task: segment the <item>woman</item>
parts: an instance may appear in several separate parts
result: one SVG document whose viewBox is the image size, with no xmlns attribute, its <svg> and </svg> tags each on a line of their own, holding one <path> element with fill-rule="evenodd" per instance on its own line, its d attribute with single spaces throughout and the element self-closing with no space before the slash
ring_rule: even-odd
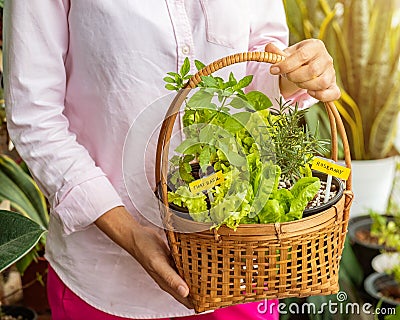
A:
<svg viewBox="0 0 400 320">
<path fill-rule="evenodd" d="M 27 164 L 51 206 L 51 217 L 46 247 L 46 257 L 49 262 L 48 291 L 53 319 L 146 319 L 188 316 L 194 314 L 187 299 L 189 288 L 169 264 L 169 253 L 162 231 L 149 222 L 130 200 L 123 179 L 122 168 L 123 142 L 133 121 L 152 101 L 166 94 L 162 79 L 167 71 L 178 70 L 186 57 L 208 63 L 232 53 L 265 49 L 287 55 L 286 61 L 271 67 L 265 64 L 252 63 L 236 65 L 229 69 L 238 78 L 248 73 L 255 75 L 251 88 L 264 91 L 268 96 L 277 98 L 280 94 L 306 106 L 314 103 L 312 97 L 325 102 L 339 97 L 332 60 L 321 41 L 312 40 L 303 42 L 286 49 L 289 37 L 281 0 L 262 1 L 197 0 L 157 0 L 135 1 L 85 0 L 12 0 L 5 3 L 4 57 L 5 61 L 5 89 L 9 132 L 18 151 Z M 191 317 L 207 319 L 266 319 L 257 310 L 257 303 L 218 310 L 213 313 Z"/>
</svg>

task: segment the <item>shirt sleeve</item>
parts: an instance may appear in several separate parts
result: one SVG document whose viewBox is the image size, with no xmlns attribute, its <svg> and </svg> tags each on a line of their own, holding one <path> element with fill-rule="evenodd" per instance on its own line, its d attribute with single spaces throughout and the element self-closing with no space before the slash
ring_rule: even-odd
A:
<svg viewBox="0 0 400 320">
<path fill-rule="evenodd" d="M 282 50 L 288 47 L 289 41 L 289 32 L 286 20 L 286 16 L 282 0 L 272 0 L 268 1 L 260 0 L 252 1 L 254 4 L 250 13 L 251 26 L 249 44 L 249 51 L 264 51 L 266 43 L 272 43 Z M 247 73 L 253 75 L 253 80 L 247 90 L 258 90 L 264 92 L 270 99 L 276 108 L 278 105 L 277 100 L 281 95 L 279 85 L 279 76 L 273 75 L 269 72 L 270 64 L 251 62 L 247 64 Z M 317 100 L 308 95 L 305 89 L 301 89 L 285 100 L 290 100 L 294 103 L 298 103 L 300 108 L 308 107 L 317 102 Z"/>
<path fill-rule="evenodd" d="M 42 0 L 38 1 L 14 0 L 5 2 L 4 15 L 4 77 L 7 123 L 10 136 L 14 143 L 18 152 L 27 164 L 34 178 L 45 195 L 49 199 L 52 214 L 61 221 L 66 234 L 84 229 L 104 213 L 114 207 L 122 204 L 120 197 L 103 171 L 96 164 L 86 149 L 76 141 L 76 136 L 69 129 L 69 122 L 63 113 L 67 80 L 67 76 L 64 62 L 68 53 L 68 17 L 69 0 Z"/>
</svg>

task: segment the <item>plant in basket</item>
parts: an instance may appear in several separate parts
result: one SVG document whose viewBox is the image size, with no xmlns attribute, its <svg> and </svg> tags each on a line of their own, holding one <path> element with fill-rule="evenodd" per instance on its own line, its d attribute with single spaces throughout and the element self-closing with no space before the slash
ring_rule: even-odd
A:
<svg viewBox="0 0 400 320">
<path fill-rule="evenodd" d="M 311 132 L 301 124 L 306 111 L 279 100 L 276 108 L 262 92 L 245 90 L 252 80 L 252 75 L 237 80 L 231 72 L 227 80 L 210 74 L 233 63 L 252 61 L 274 63 L 283 57 L 266 52 L 249 52 L 220 59 L 207 66 L 197 61 L 196 66 L 199 71 L 193 76 L 188 75 L 190 67 L 186 60 L 179 73 L 170 72 L 165 79 L 168 89 L 177 90 L 177 94 L 168 111 L 160 131 L 156 159 L 156 178 L 167 237 L 177 270 L 189 286 L 191 299 L 197 313 L 235 304 L 273 298 L 297 297 L 332 294 L 338 292 L 338 268 L 347 228 L 349 210 L 352 198 L 351 178 L 345 183 L 334 177 L 350 170 L 315 156 L 326 151 L 327 141 L 318 138 L 318 132 Z M 339 115 L 333 104 L 327 103 L 326 107 L 332 128 L 332 160 L 337 158 L 337 130 L 344 141 L 347 168 L 351 165 L 345 132 Z M 174 123 L 182 105 L 183 140 L 179 135 L 172 136 Z M 312 172 L 315 167 L 327 174 Z M 177 145 L 171 153 L 169 145 Z M 305 218 L 308 209 L 310 216 Z M 190 90 L 197 87 L 195 93 Z M 320 212 L 313 211 L 318 207 Z"/>
<path fill-rule="evenodd" d="M 318 207 L 329 201 L 328 207 L 339 200 L 343 191 L 342 182 L 338 179 L 331 183 L 329 192 L 325 192 L 327 175 L 312 173 L 310 167 L 315 155 L 328 153 L 326 147 L 330 141 L 318 139 L 318 130 L 311 132 L 301 123 L 307 110 L 299 110 L 297 105 L 291 105 L 280 100 L 278 109 L 272 107 L 270 99 L 260 91 L 243 92 L 252 80 L 252 76 L 247 76 L 238 81 L 231 72 L 227 81 L 211 75 L 201 77 L 198 91 L 185 100 L 183 120 L 185 138 L 175 150 L 176 154 L 170 160 L 168 201 L 181 217 L 186 217 L 195 221 L 210 223 L 218 227 L 224 224 L 234 229 L 240 224 L 286 222 L 301 219 L 303 215 L 318 212 Z M 176 90 L 182 87 L 190 67 L 187 58 L 179 73 L 171 73 L 165 79 L 169 89 Z M 195 65 L 200 69 L 205 66 L 197 60 Z"/>
</svg>

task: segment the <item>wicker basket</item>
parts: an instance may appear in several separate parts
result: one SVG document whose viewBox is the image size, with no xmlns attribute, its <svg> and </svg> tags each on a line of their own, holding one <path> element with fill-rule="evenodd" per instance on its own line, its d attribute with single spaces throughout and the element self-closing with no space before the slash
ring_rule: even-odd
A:
<svg viewBox="0 0 400 320">
<path fill-rule="evenodd" d="M 169 142 L 177 112 L 190 91 L 201 81 L 201 77 L 234 63 L 250 61 L 273 63 L 281 61 L 284 57 L 266 52 L 251 52 L 237 54 L 223 58 L 207 66 L 192 77 L 187 86 L 177 94 L 166 115 L 160 133 L 156 158 L 156 179 L 163 204 L 162 210 L 167 236 L 175 264 L 180 275 L 188 284 L 190 291 L 190 297 L 197 313 L 241 303 L 273 298 L 300 297 L 315 295 L 326 295 L 338 292 L 338 270 L 348 224 L 350 206 L 353 196 L 351 189 L 351 176 L 346 184 L 346 189 L 340 201 L 327 210 L 313 216 L 296 221 L 284 223 L 268 224 L 240 225 L 236 231 L 223 226 L 216 231 L 209 229 L 207 225 L 183 219 L 173 214 L 169 209 L 167 200 L 167 183 Z M 343 139 L 346 166 L 350 167 L 350 156 L 346 134 L 340 116 L 333 103 L 325 103 L 326 109 L 330 120 L 332 144 L 332 159 L 337 161 L 337 130 Z M 174 231 L 176 226 L 182 226 L 195 232 L 185 233 Z"/>
</svg>

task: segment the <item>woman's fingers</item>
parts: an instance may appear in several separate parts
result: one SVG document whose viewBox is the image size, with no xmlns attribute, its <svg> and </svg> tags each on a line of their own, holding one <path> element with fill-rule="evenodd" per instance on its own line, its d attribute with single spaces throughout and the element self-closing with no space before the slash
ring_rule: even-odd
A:
<svg viewBox="0 0 400 320">
<path fill-rule="evenodd" d="M 147 269 L 147 271 L 150 275 L 157 283 L 162 289 L 170 294 L 177 300 L 183 304 L 188 308 L 193 308 L 193 306 L 190 302 L 187 297 L 189 293 L 189 289 L 187 285 L 171 266 L 168 256 L 159 256 L 154 258 Z"/>
<path fill-rule="evenodd" d="M 335 75 L 325 70 L 320 74 L 312 74 L 314 75 L 305 74 L 303 77 L 299 76 L 294 76 L 290 73 L 286 75 L 287 79 L 295 83 L 300 88 L 315 91 L 323 90 L 328 88 L 334 83 L 336 79 Z"/>
<path fill-rule="evenodd" d="M 340 98 L 340 91 L 336 83 L 336 76 L 332 58 L 327 51 L 323 42 L 315 39 L 309 39 L 298 43 L 284 50 L 285 60 L 279 63 L 272 65 L 270 71 L 273 74 L 282 76 L 295 84 L 300 88 L 306 89 L 310 95 L 322 101 L 331 101 Z M 273 45 L 269 44 L 265 47 L 267 51 L 282 54 L 280 50 Z"/>
<path fill-rule="evenodd" d="M 314 91 L 312 90 L 307 90 L 308 94 L 313 97 L 320 101 L 326 102 L 328 101 L 332 101 L 336 100 L 340 98 L 341 94 L 339 87 L 335 84 L 330 87 L 323 90 Z"/>
<path fill-rule="evenodd" d="M 193 308 L 193 307 L 187 297 L 189 293 L 189 289 L 185 281 L 181 278 L 173 267 L 168 247 L 159 235 L 154 230 L 147 228 L 140 228 L 142 229 L 135 232 L 135 242 L 134 256 L 152 278 L 156 281 L 160 288 L 172 295 L 177 300 L 189 308 Z"/>
<path fill-rule="evenodd" d="M 284 51 L 280 49 L 275 45 L 272 43 L 268 43 L 265 47 L 265 51 L 281 55 L 286 57 L 288 54 Z"/>
</svg>

